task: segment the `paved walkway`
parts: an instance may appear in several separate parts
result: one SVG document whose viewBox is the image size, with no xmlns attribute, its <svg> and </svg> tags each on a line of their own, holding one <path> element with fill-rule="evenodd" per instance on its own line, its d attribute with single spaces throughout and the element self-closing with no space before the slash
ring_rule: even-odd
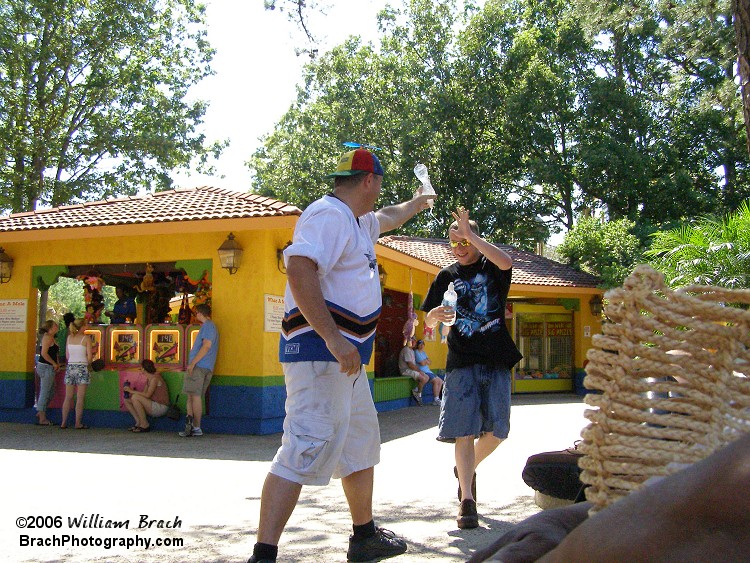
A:
<svg viewBox="0 0 750 563">
<path fill-rule="evenodd" d="M 139 435 L 112 429 L 60 430 L 55 427 L 0 423 L 0 462 L 4 479 L 0 509 L 0 559 L 9 561 L 144 562 L 245 562 L 254 545 L 262 484 L 281 435 L 259 436 L 207 435 L 201 438 L 182 439 L 172 433 L 154 432 Z M 381 413 L 382 460 L 376 469 L 374 500 L 377 524 L 395 531 L 409 542 L 408 553 L 392 561 L 402 563 L 430 560 L 463 561 L 514 523 L 539 510 L 533 501 L 533 491 L 522 482 L 521 471 L 529 454 L 564 448 L 577 439 L 586 423 L 582 398 L 571 394 L 514 396 L 510 438 L 480 466 L 477 477 L 480 523 L 477 530 L 459 530 L 456 525 L 456 480 L 453 476 L 453 447 L 435 441 L 438 408 L 429 406 Z M 345 562 L 350 522 L 340 482 L 334 481 L 326 487 L 305 487 L 281 541 L 279 562 Z M 22 535 L 46 542 L 67 541 L 66 546 L 22 546 Z M 158 541 L 182 543 L 182 547 L 153 545 Z M 125 523 L 121 528 L 106 528 L 107 523 Z M 116 544 L 107 550 L 107 540 Z"/>
</svg>

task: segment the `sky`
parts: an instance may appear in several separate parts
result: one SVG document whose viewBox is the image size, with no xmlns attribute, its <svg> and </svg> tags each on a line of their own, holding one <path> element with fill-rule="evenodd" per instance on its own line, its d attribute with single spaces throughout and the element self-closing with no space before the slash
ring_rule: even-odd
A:
<svg viewBox="0 0 750 563">
<path fill-rule="evenodd" d="M 207 0 L 208 40 L 216 51 L 212 64 L 215 73 L 191 89 L 190 96 L 208 101 L 210 105 L 204 117 L 204 132 L 210 142 L 229 138 L 230 144 L 216 164 L 217 176 L 209 177 L 198 174 L 175 174 L 176 187 L 190 187 L 208 185 L 245 192 L 250 188 L 251 175 L 244 163 L 260 144 L 258 137 L 270 132 L 295 99 L 297 83 L 301 80 L 303 65 L 311 59 L 306 55 L 295 56 L 294 48 L 303 44 L 300 33 L 284 12 L 264 10 L 263 0 Z M 313 34 L 325 37 L 319 48 L 321 53 L 342 42 L 350 35 L 360 35 L 365 41 L 377 39 L 376 15 L 386 4 L 386 0 L 331 0 L 335 5 L 323 16 L 316 17 L 310 22 Z M 400 5 L 399 1 L 392 1 L 391 5 Z"/>
</svg>

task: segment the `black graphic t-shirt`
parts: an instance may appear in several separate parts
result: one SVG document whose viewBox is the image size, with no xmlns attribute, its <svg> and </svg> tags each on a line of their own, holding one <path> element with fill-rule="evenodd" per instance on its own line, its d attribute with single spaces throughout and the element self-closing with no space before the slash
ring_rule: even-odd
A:
<svg viewBox="0 0 750 563">
<path fill-rule="evenodd" d="M 448 353 L 446 371 L 475 364 L 489 365 L 511 369 L 522 357 L 506 328 L 505 319 L 505 307 L 511 281 L 512 269 L 503 270 L 483 256 L 476 262 L 467 266 L 461 266 L 457 262 L 440 271 L 431 286 L 422 306 L 423 311 L 428 312 L 442 303 L 443 296 L 450 282 L 454 282 L 454 288 L 458 296 L 457 305 L 457 318 L 448 335 Z"/>
</svg>

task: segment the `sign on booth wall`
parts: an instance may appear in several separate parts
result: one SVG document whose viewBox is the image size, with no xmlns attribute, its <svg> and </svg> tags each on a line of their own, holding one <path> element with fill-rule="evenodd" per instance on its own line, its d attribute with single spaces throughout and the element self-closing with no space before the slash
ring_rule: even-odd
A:
<svg viewBox="0 0 750 563">
<path fill-rule="evenodd" d="M 26 332 L 26 322 L 28 306 L 28 299 L 0 299 L 0 332 Z"/>
<path fill-rule="evenodd" d="M 284 300 L 283 296 L 264 294 L 264 332 L 281 332 L 281 328 L 284 312 Z"/>
</svg>

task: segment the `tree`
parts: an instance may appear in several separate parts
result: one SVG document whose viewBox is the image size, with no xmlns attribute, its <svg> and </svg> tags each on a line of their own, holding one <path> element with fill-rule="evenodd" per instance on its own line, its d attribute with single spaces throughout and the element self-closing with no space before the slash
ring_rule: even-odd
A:
<svg viewBox="0 0 750 563">
<path fill-rule="evenodd" d="M 75 201 L 134 193 L 140 188 L 163 189 L 171 187 L 170 171 L 193 163 L 199 168 L 207 166 L 209 156 L 219 154 L 223 144 L 206 145 L 205 136 L 197 132 L 206 109 L 204 101 L 186 101 L 189 88 L 212 72 L 209 65 L 213 52 L 205 38 L 204 7 L 189 0 L 91 0 L 87 2 L 51 2 L 47 0 L 0 0 L 0 126 L 0 211 L 32 211 L 40 203 L 55 206 Z"/>
<path fill-rule="evenodd" d="M 747 195 L 749 157 L 745 148 L 740 124 L 742 107 L 734 81 L 732 16 L 728 0 L 688 0 L 668 3 L 645 0 L 623 3 L 612 0 L 576 0 L 577 9 L 589 15 L 585 20 L 589 34 L 598 40 L 596 64 L 598 78 L 593 85 L 586 115 L 592 129 L 583 150 L 582 189 L 592 207 L 601 206 L 609 218 L 625 217 L 658 226 L 666 222 L 677 221 L 717 209 L 732 211 Z"/>
<path fill-rule="evenodd" d="M 446 148 L 443 118 L 451 111 L 450 98 L 445 92 L 449 76 L 455 14 L 450 1 L 433 3 L 426 0 L 413 0 L 406 25 L 399 25 L 399 12 L 389 11 L 380 16 L 385 35 L 379 53 L 372 45 L 362 45 L 358 38 L 352 38 L 307 65 L 296 102 L 284 116 L 248 163 L 254 174 L 253 190 L 258 193 L 291 202 L 303 207 L 330 190 L 330 185 L 321 181 L 326 170 L 320 166 L 331 166 L 344 141 L 368 143 L 382 148 L 377 152 L 386 168 L 381 204 L 398 202 L 411 195 L 419 185 L 411 170 L 418 161 L 428 165 L 433 183 L 442 195 L 435 206 L 434 215 L 424 214 L 410 222 L 407 232 L 415 234 L 445 233 L 450 207 L 461 194 L 449 190 L 443 174 L 448 167 L 439 163 Z M 460 135 L 451 135 L 453 144 L 467 140 Z M 461 164 L 461 171 L 471 169 Z"/>
<path fill-rule="evenodd" d="M 634 233 L 635 223 L 626 219 L 603 222 L 596 218 L 583 218 L 566 234 L 563 243 L 556 250 L 570 265 L 601 278 L 603 286 L 608 288 L 620 286 L 625 279 L 642 258 L 643 246 L 639 238 Z"/>
<path fill-rule="evenodd" d="M 60 322 L 62 321 L 62 316 L 68 312 L 72 312 L 76 318 L 82 318 L 86 311 L 84 297 L 84 287 L 82 281 L 62 276 L 48 289 L 47 312 L 47 318 Z M 102 291 L 106 311 L 111 311 L 117 299 L 114 286 L 105 286 Z M 102 320 L 106 320 L 106 317 L 102 316 Z"/>
<path fill-rule="evenodd" d="M 672 287 L 680 287 L 694 284 L 746 289 L 750 288 L 750 201 L 745 201 L 736 211 L 723 217 L 705 216 L 682 227 L 654 233 L 651 246 L 646 252 L 654 268 L 664 273 L 667 283 Z"/>
<path fill-rule="evenodd" d="M 305 52 L 309 54 L 312 59 L 317 53 L 315 46 L 317 43 L 316 35 L 310 26 L 309 21 L 310 15 L 315 12 L 323 13 L 326 9 L 315 0 L 264 0 L 264 9 L 272 11 L 278 8 L 279 12 L 286 13 L 287 19 L 293 23 L 304 35 L 306 39 L 307 47 L 301 47 L 296 49 L 298 54 Z"/>
<path fill-rule="evenodd" d="M 411 170 L 417 161 L 426 164 L 438 193 L 434 216 L 422 214 L 403 229 L 413 235 L 444 236 L 451 210 L 460 204 L 470 209 L 489 238 L 527 248 L 562 228 L 570 230 L 586 214 L 637 222 L 644 233 L 714 209 L 732 210 L 740 197 L 750 196 L 750 157 L 745 150 L 740 121 L 741 106 L 731 72 L 733 59 L 726 1 L 688 0 L 677 5 L 641 0 L 624 4 L 615 1 L 487 0 L 480 11 L 470 7 L 459 12 L 452 0 L 408 0 L 402 10 L 389 9 L 380 14 L 381 35 L 379 46 L 363 45 L 353 38 L 307 66 L 297 100 L 251 160 L 255 191 L 305 206 L 328 188 L 321 184 L 321 163 L 330 162 L 342 142 L 352 140 L 384 147 L 380 155 L 388 168 L 382 197 L 387 204 L 408 196 L 416 186 Z"/>
<path fill-rule="evenodd" d="M 738 71 L 740 79 L 740 87 L 743 105 L 743 114 L 745 126 L 746 139 L 748 152 L 750 152 L 750 0 L 732 0 L 732 10 L 734 18 L 734 25 L 737 42 L 738 66 Z"/>
</svg>

